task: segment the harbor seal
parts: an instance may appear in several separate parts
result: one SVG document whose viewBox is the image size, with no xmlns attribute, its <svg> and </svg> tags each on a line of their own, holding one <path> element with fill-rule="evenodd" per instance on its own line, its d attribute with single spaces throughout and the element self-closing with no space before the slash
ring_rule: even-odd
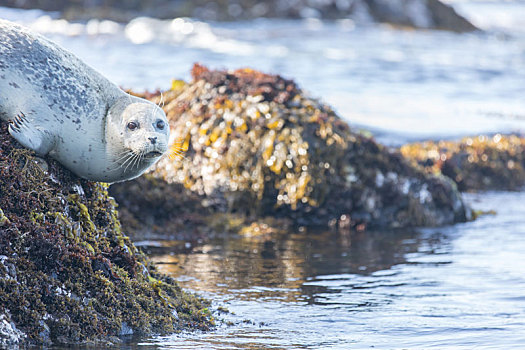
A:
<svg viewBox="0 0 525 350">
<path fill-rule="evenodd" d="M 169 124 L 162 109 L 148 101 L 128 94 L 72 54 L 51 41 L 16 24 L 0 19 L 0 118 L 9 122 L 9 133 L 22 145 L 33 150 L 40 156 L 49 155 L 77 175 L 88 180 L 113 183 L 132 179 L 140 175 L 158 160 L 168 148 Z"/>
</svg>

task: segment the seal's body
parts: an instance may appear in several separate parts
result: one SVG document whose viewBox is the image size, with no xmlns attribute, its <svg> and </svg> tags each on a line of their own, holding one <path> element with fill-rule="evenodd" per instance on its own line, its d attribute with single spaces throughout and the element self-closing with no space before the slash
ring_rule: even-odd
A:
<svg viewBox="0 0 525 350">
<path fill-rule="evenodd" d="M 34 150 L 40 155 L 49 155 L 79 176 L 92 181 L 116 182 L 135 178 L 156 162 L 167 149 L 169 134 L 169 125 L 163 111 L 153 103 L 127 94 L 72 54 L 47 39 L 11 22 L 0 20 L 0 119 L 10 121 L 9 133 L 24 146 Z"/>
</svg>

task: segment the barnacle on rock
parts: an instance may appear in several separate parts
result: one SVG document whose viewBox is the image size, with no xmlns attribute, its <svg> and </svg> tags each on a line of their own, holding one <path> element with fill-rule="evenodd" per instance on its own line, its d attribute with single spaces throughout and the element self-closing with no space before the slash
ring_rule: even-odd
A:
<svg viewBox="0 0 525 350">
<path fill-rule="evenodd" d="M 506 135 L 496 134 L 491 136 L 487 135 L 480 135 L 473 137 L 466 137 L 459 141 L 441 141 L 435 142 L 429 141 L 405 145 L 400 148 L 401 153 L 416 165 L 421 167 L 430 173 L 446 175 L 456 182 L 460 191 L 495 190 L 520 190 L 525 184 L 525 138 L 519 135 Z"/>
<path fill-rule="evenodd" d="M 166 103 L 164 107 L 176 139 L 183 140 L 186 161 L 171 160 L 167 156 L 156 165 L 150 176 L 167 184 L 182 186 L 209 203 L 208 210 L 239 214 L 254 218 L 269 216 L 290 218 L 298 225 L 325 225 L 345 215 L 352 222 L 351 226 L 401 227 L 427 225 L 440 225 L 465 220 L 466 210 L 454 185 L 446 178 L 430 175 L 412 166 L 396 151 L 378 144 L 371 138 L 350 129 L 329 106 L 307 96 L 290 80 L 248 69 L 229 71 L 214 71 L 197 64 L 193 68 L 193 82 L 163 94 Z M 124 199 L 126 209 L 133 208 L 140 196 L 137 192 L 130 193 L 127 189 L 135 185 L 131 182 L 117 185 L 113 192 L 119 202 Z M 161 98 L 158 94 L 149 98 L 158 103 Z M 137 210 L 134 215 L 143 218 Z M 144 186 L 144 178 L 138 180 Z"/>
</svg>

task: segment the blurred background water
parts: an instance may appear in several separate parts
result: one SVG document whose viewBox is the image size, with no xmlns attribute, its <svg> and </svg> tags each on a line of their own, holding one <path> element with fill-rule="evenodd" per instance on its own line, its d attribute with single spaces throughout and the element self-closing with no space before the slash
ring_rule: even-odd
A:
<svg viewBox="0 0 525 350">
<path fill-rule="evenodd" d="M 519 349 L 525 347 L 525 208 L 525 192 L 470 195 L 466 198 L 476 209 L 497 209 L 497 214 L 485 216 L 474 222 L 439 229 L 345 235 L 326 232 L 294 233 L 282 238 L 228 237 L 180 252 L 165 242 L 138 242 L 151 253 L 163 271 L 174 275 L 185 288 L 200 292 L 236 314 L 218 316 L 234 323 L 210 333 L 159 337 L 132 343 L 132 347 L 176 349 L 212 348 L 221 349 L 357 349 L 368 348 L 403 349 Z M 249 67 L 295 79 L 303 89 L 332 105 L 349 124 L 372 130 L 379 140 L 392 145 L 423 138 L 450 138 L 486 132 L 525 132 L 525 1 L 446 1 L 484 31 L 462 34 L 441 31 L 399 30 L 383 25 L 342 21 L 258 19 L 254 21 L 206 22 L 190 19 L 159 20 L 140 17 L 126 24 L 96 20 L 80 23 L 68 22 L 51 13 L 0 8 L 0 17 L 18 21 L 62 44 L 119 85 L 136 90 L 168 89 L 172 78 L 190 80 L 189 72 L 194 61 L 215 68 Z"/>
<path fill-rule="evenodd" d="M 329 103 L 351 124 L 373 130 L 381 141 L 395 145 L 411 139 L 455 137 L 483 132 L 500 132 L 521 131 L 525 130 L 525 101 L 522 94 L 525 77 L 525 1 L 450 1 L 457 10 L 485 32 L 462 34 L 441 31 L 397 30 L 385 25 L 357 23 L 351 20 L 323 21 L 314 18 L 298 20 L 259 19 L 254 21 L 206 22 L 189 19 L 159 20 L 148 18 L 136 18 L 126 25 L 108 21 L 92 20 L 85 23 L 72 23 L 56 18 L 58 14 L 0 8 L 0 17 L 18 21 L 50 37 L 79 56 L 119 85 L 137 90 L 168 89 L 171 78 L 188 80 L 192 63 L 199 62 L 212 68 L 232 68 L 249 67 L 295 79 L 303 89 Z"/>
</svg>

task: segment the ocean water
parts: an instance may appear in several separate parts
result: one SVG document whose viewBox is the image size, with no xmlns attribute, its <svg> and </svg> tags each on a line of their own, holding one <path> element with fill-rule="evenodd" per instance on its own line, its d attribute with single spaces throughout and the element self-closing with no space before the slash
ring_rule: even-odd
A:
<svg viewBox="0 0 525 350">
<path fill-rule="evenodd" d="M 76 54 L 120 86 L 137 90 L 168 89 L 172 78 L 189 80 L 192 63 L 199 62 L 211 68 L 229 68 L 250 67 L 294 79 L 308 93 L 332 105 L 344 119 L 355 126 L 372 130 L 381 142 L 399 144 L 409 140 L 428 138 L 451 138 L 484 132 L 522 132 L 525 128 L 525 101 L 523 94 L 525 75 L 525 1 L 465 1 L 450 1 L 460 12 L 485 31 L 479 33 L 461 34 L 437 31 L 399 31 L 385 25 L 357 24 L 349 20 L 327 22 L 311 19 L 297 21 L 264 19 L 229 23 L 207 23 L 189 19 L 157 20 L 150 18 L 138 18 L 125 25 L 109 21 L 92 20 L 86 23 L 71 23 L 57 18 L 56 14 L 0 8 L 0 17 L 15 20 L 51 38 Z"/>
<path fill-rule="evenodd" d="M 443 228 L 392 232 L 370 232 L 360 235 L 343 235 L 327 232 L 294 233 L 279 239 L 251 237 L 225 238 L 194 248 L 188 253 L 176 253 L 168 249 L 149 249 L 155 252 L 152 256 L 162 271 L 177 276 L 183 286 L 213 299 L 216 305 L 228 308 L 235 315 L 221 315 L 217 318 L 233 322 L 233 326 L 222 326 L 210 333 L 192 333 L 144 340 L 139 343 L 140 347 L 166 349 L 478 349 L 523 349 L 525 344 L 525 209 L 522 204 L 525 199 L 525 192 L 495 192 L 465 196 L 470 205 L 483 210 L 497 210 L 496 215 L 486 215 L 473 222 Z M 145 246 L 152 246 L 152 242 L 145 242 Z"/>
<path fill-rule="evenodd" d="M 213 299 L 216 306 L 225 306 L 235 314 L 216 315 L 234 325 L 220 325 L 216 331 L 137 340 L 126 346 L 134 348 L 195 349 L 525 349 L 525 192 L 492 192 L 465 196 L 474 209 L 496 210 L 495 215 L 486 215 L 475 221 L 444 228 L 345 235 L 328 232 L 292 232 L 284 237 L 226 237 L 182 252 L 161 247 L 164 242 L 139 242 L 166 271 L 178 279 L 183 287 Z M 158 20 L 140 17 L 127 24 L 94 20 L 84 23 L 69 23 L 50 13 L 0 8 L 0 17 L 17 21 L 55 40 L 121 86 L 138 90 L 168 89 L 172 78 L 189 80 L 194 61 L 212 68 L 250 67 L 292 78 L 307 92 L 329 103 L 353 126 L 371 130 L 379 140 L 392 145 L 425 138 L 453 138 L 485 132 L 525 132 L 525 1 L 491 1 L 453 0 L 449 2 L 484 31 L 466 34 L 433 31 L 396 30 L 386 25 L 357 24 L 349 20 L 326 22 L 313 19 L 296 21 L 262 20 L 227 23 L 207 23 L 190 19 Z"/>
</svg>

